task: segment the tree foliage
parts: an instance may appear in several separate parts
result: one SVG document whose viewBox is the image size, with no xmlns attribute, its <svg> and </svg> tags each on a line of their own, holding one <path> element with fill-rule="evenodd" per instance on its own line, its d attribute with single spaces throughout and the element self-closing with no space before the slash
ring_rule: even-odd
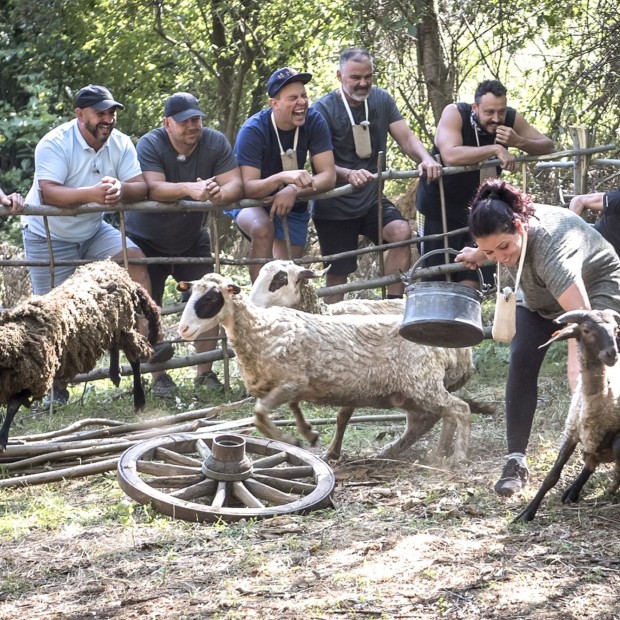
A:
<svg viewBox="0 0 620 620">
<path fill-rule="evenodd" d="M 429 145 L 442 107 L 454 100 L 471 100 L 477 81 L 496 76 L 508 86 L 510 101 L 540 129 L 553 135 L 564 146 L 570 146 L 564 128 L 583 123 L 597 129 L 597 143 L 613 141 L 618 124 L 620 89 L 620 28 L 615 1 L 521 0 L 509 4 L 498 0 L 352 0 L 348 3 L 325 0 L 308 3 L 302 0 L 178 0 L 5 0 L 0 6 L 0 183 L 5 189 L 26 191 L 31 182 L 34 145 L 48 129 L 71 116 L 75 92 L 87 83 L 104 83 L 127 107 L 119 116 L 119 128 L 136 138 L 161 123 L 163 101 L 174 90 L 191 90 L 202 100 L 208 124 L 224 131 L 232 141 L 244 119 L 266 103 L 265 85 L 270 72 L 286 64 L 315 74 L 308 88 L 313 99 L 335 87 L 335 64 L 340 50 L 350 45 L 367 46 L 377 58 L 377 84 L 392 91 L 415 132 Z M 394 156 L 391 165 L 407 165 Z"/>
</svg>

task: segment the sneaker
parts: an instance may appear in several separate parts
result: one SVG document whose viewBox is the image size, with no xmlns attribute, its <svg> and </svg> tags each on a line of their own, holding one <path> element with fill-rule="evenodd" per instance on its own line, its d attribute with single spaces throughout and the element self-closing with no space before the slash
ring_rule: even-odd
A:
<svg viewBox="0 0 620 620">
<path fill-rule="evenodd" d="M 177 388 L 177 386 L 171 377 L 167 373 L 163 373 L 154 380 L 151 389 L 151 393 L 156 396 L 162 398 L 172 398 Z"/>
<path fill-rule="evenodd" d="M 515 458 L 510 458 L 506 463 L 503 469 L 501 477 L 495 485 L 494 489 L 497 494 L 505 497 L 509 497 L 520 492 L 527 483 L 529 479 L 529 471 L 526 465 L 521 465 Z"/>
<path fill-rule="evenodd" d="M 166 362 L 171 359 L 174 355 L 174 348 L 171 342 L 160 342 L 155 345 L 153 349 L 153 353 L 148 360 L 148 362 L 153 364 Z"/>
<path fill-rule="evenodd" d="M 207 371 L 207 372 L 194 378 L 194 386 L 204 386 L 211 390 L 222 391 L 224 390 L 224 386 L 220 381 L 217 375 L 214 371 Z"/>
</svg>

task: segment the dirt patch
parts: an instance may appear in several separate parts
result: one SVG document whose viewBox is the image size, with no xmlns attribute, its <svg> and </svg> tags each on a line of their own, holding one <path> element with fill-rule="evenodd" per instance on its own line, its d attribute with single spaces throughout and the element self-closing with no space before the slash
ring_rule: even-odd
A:
<svg viewBox="0 0 620 620">
<path fill-rule="evenodd" d="M 425 458 L 429 446 L 435 445 L 436 433 L 401 461 L 366 458 L 368 448 L 351 428 L 346 458 L 335 467 L 337 478 L 333 509 L 250 523 L 196 525 L 163 517 L 125 498 L 110 474 L 62 484 L 3 492 L 0 618 L 57 619 L 108 618 L 120 619 L 285 618 L 459 618 L 470 619 L 547 618 L 612 619 L 620 614 L 617 592 L 620 585 L 619 506 L 602 491 L 607 474 L 596 474 L 583 502 L 574 507 L 559 507 L 559 492 L 550 493 L 536 521 L 527 525 L 510 525 L 524 498 L 502 500 L 491 489 L 501 465 L 502 418 L 476 418 L 469 461 L 454 473 Z M 536 430 L 534 460 L 539 456 L 540 471 L 534 470 L 536 488 L 555 449 L 545 438 L 548 423 Z M 12 532 L 7 528 L 11 514 L 15 520 Z M 382 436 L 397 429 L 384 426 Z"/>
</svg>

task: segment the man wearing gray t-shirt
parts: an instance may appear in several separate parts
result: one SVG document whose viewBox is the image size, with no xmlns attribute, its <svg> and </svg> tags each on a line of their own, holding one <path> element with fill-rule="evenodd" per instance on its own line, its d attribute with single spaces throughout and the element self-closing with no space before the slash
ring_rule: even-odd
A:
<svg viewBox="0 0 620 620">
<path fill-rule="evenodd" d="M 161 202 L 172 202 L 182 199 L 211 202 L 217 205 L 225 205 L 240 199 L 242 194 L 241 176 L 230 143 L 222 133 L 203 126 L 202 120 L 204 115 L 196 98 L 188 92 L 176 92 L 165 101 L 163 125 L 143 136 L 137 144 L 138 157 L 148 188 L 149 199 Z M 126 214 L 126 228 L 128 236 L 139 246 L 147 257 L 200 257 L 212 255 L 208 230 L 204 226 L 205 212 L 183 212 L 178 210 L 158 213 L 133 211 Z M 161 306 L 166 279 L 170 275 L 177 281 L 199 280 L 204 274 L 214 271 L 211 263 L 193 264 L 189 263 L 167 264 L 148 265 L 153 299 Z M 171 397 L 176 386 L 168 373 L 154 373 L 152 392 L 161 397 Z M 212 362 L 197 365 L 196 383 L 215 389 L 221 388 L 221 384 L 211 368 Z M 217 329 L 201 335 L 205 338 L 195 341 L 196 352 L 200 353 L 214 350 L 216 343 Z"/>
<path fill-rule="evenodd" d="M 377 243 L 403 241 L 412 238 L 409 223 L 386 197 L 382 195 L 382 240 L 378 234 L 377 159 L 379 151 L 386 151 L 388 133 L 394 138 L 403 152 L 417 162 L 420 175 L 425 174 L 429 181 L 436 180 L 441 173 L 441 166 L 431 156 L 400 114 L 392 97 L 382 89 L 373 86 L 374 59 L 366 49 L 352 48 L 341 53 L 337 75 L 341 86 L 317 101 L 312 107 L 320 112 L 327 122 L 331 133 L 338 185 L 350 184 L 354 189 L 353 193 L 315 202 L 313 218 L 323 256 L 357 249 L 359 234 Z M 326 276 L 327 287 L 346 283 L 348 275 L 357 269 L 356 257 L 333 260 Z M 405 245 L 391 250 L 386 255 L 385 271 L 387 275 L 408 271 L 411 260 L 410 246 Z M 403 283 L 397 282 L 387 287 L 388 297 L 403 297 Z M 329 303 L 340 301 L 344 294 L 331 294 L 324 298 Z"/>
</svg>

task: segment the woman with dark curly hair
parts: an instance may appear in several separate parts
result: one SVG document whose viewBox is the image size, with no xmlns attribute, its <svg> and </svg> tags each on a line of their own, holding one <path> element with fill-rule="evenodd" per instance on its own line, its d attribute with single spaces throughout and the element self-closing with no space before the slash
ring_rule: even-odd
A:
<svg viewBox="0 0 620 620">
<path fill-rule="evenodd" d="M 559 327 L 552 321 L 566 311 L 581 309 L 612 309 L 620 312 L 620 261 L 613 247 L 586 222 L 567 209 L 532 203 L 531 197 L 504 181 L 493 179 L 482 184 L 470 205 L 469 226 L 477 247 L 465 248 L 455 259 L 473 269 L 490 259 L 502 265 L 505 279 L 507 273 L 515 280 L 521 254 L 525 252 L 518 296 L 516 316 L 516 333 L 512 341 L 506 392 L 506 417 L 508 457 L 501 476 L 495 486 L 495 492 L 508 497 L 520 491 L 527 482 L 529 474 L 525 457 L 537 401 L 537 379 L 547 348 L 539 349 Z M 568 375 L 571 392 L 575 385 L 579 370 L 575 340 L 570 340 L 568 355 Z"/>
</svg>

